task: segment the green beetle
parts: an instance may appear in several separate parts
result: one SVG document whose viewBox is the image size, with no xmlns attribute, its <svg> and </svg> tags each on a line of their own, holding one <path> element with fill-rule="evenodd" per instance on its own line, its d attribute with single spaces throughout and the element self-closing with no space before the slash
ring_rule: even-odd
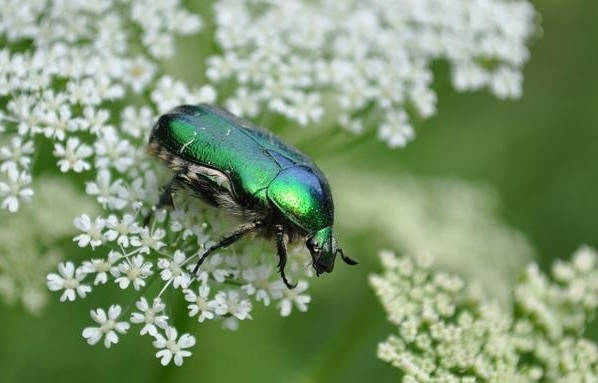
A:
<svg viewBox="0 0 598 383">
<path fill-rule="evenodd" d="M 174 173 L 172 180 L 166 185 L 156 207 L 173 206 L 172 193 L 178 188 L 183 187 L 210 204 L 224 209 L 243 222 L 238 229 L 207 248 L 198 261 L 193 272 L 194 276 L 199 267 L 209 254 L 220 248 L 229 246 L 250 232 L 256 232 L 268 238 L 275 238 L 279 260 L 278 268 L 284 282 L 289 288 L 293 287 L 285 277 L 286 251 L 287 243 L 302 239 L 310 252 L 317 275 L 332 271 L 337 253 L 347 264 L 356 265 L 356 261 L 345 255 L 338 246 L 332 230 L 334 219 L 332 194 L 325 176 L 310 158 L 295 148 L 283 142 L 267 131 L 251 124 L 223 109 L 212 105 L 180 105 L 159 118 L 150 135 L 148 147 L 150 152 L 165 162 Z"/>
</svg>

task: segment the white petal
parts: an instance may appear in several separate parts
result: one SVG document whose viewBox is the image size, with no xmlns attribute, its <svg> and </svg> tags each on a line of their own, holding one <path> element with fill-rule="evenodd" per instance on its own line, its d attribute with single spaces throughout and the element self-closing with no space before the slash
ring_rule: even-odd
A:
<svg viewBox="0 0 598 383">
<path fill-rule="evenodd" d="M 99 328 L 95 327 L 88 327 L 83 330 L 82 335 L 83 337 L 87 339 L 87 343 L 91 345 L 95 344 L 101 339 L 102 333 Z"/>
<path fill-rule="evenodd" d="M 114 344 L 118 343 L 118 338 L 117 334 L 113 331 L 109 331 L 105 336 L 104 340 L 104 344 L 106 348 L 110 348 L 111 345 Z"/>
</svg>

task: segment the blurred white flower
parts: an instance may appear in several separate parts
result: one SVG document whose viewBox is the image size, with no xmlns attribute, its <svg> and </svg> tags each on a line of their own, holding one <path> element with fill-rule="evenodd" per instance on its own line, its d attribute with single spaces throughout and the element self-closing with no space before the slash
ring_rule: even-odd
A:
<svg viewBox="0 0 598 383">
<path fill-rule="evenodd" d="M 57 164 L 62 172 L 66 172 L 72 169 L 75 172 L 81 172 L 85 170 L 89 170 L 91 167 L 90 163 L 84 160 L 93 154 L 92 148 L 87 145 L 80 142 L 78 138 L 72 137 L 67 139 L 66 146 L 65 146 L 60 143 L 55 143 L 53 154 L 60 159 Z"/>
<path fill-rule="evenodd" d="M 350 174 L 342 175 L 333 180 L 335 187 L 345 191 L 335 195 L 335 202 L 352 207 L 351 212 L 339 211 L 338 220 L 351 230 L 364 232 L 362 222 L 370 222 L 371 228 L 382 235 L 404 254 L 419 254 L 433 257 L 437 265 L 447 270 L 454 271 L 476 283 L 487 292 L 502 302 L 506 301 L 508 293 L 502 286 L 513 284 L 515 275 L 535 256 L 535 251 L 524 235 L 501 220 L 497 210 L 500 205 L 500 199 L 494 190 L 486 185 L 479 185 L 456 179 L 428 178 L 396 173 L 389 177 L 363 172 L 354 171 Z M 355 186 L 354 177 L 360 178 L 363 186 Z M 369 197 L 366 202 L 363 197 L 365 192 Z M 360 220 L 351 219 L 355 214 Z"/>
<path fill-rule="evenodd" d="M 407 114 L 403 111 L 387 113 L 386 120 L 379 126 L 378 133 L 379 138 L 387 142 L 391 148 L 399 147 L 403 147 L 413 138 L 414 134 L 412 126 L 409 123 Z"/>
<path fill-rule="evenodd" d="M 249 295 L 255 295 L 256 302 L 263 301 L 264 305 L 269 306 L 271 299 L 271 295 L 274 297 L 280 298 L 281 294 L 281 290 L 276 282 L 272 282 L 271 278 L 273 271 L 272 265 L 263 265 L 253 268 L 243 270 L 242 275 L 243 279 L 248 282 L 246 285 L 242 286 L 243 290 Z"/>
<path fill-rule="evenodd" d="M 94 345 L 100 341 L 104 336 L 104 345 L 106 348 L 110 348 L 112 344 L 116 344 L 119 340 L 118 333 L 125 334 L 130 327 L 129 323 L 125 321 L 117 322 L 122 310 L 119 305 L 111 305 L 107 314 L 104 310 L 100 308 L 90 311 L 91 317 L 100 327 L 87 327 L 83 330 L 82 335 L 87 341 L 87 344 Z"/>
<path fill-rule="evenodd" d="M 86 193 L 93 196 L 97 196 L 97 200 L 104 208 L 121 209 L 126 205 L 126 201 L 119 197 L 119 193 L 122 179 L 117 179 L 112 181 L 110 172 L 104 169 L 98 170 L 96 181 L 86 182 Z"/>
<path fill-rule="evenodd" d="M 223 316 L 229 314 L 240 320 L 251 319 L 250 313 L 252 309 L 252 305 L 250 301 L 243 298 L 239 292 L 235 290 L 229 290 L 227 291 L 221 291 L 217 293 L 214 300 L 215 312 L 218 315 Z"/>
<path fill-rule="evenodd" d="M 123 173 L 133 164 L 134 160 L 132 156 L 134 150 L 129 141 L 120 137 L 112 130 L 106 130 L 95 142 L 95 157 L 96 155 L 95 165 L 97 169 L 108 169 L 111 167 L 115 168 L 118 172 Z"/>
<path fill-rule="evenodd" d="M 49 109 L 44 116 L 43 122 L 46 127 L 44 131 L 45 136 L 51 138 L 55 138 L 61 141 L 65 139 L 67 133 L 77 131 L 79 128 L 79 120 L 72 117 L 71 110 L 65 105 L 61 105 L 58 110 Z"/>
<path fill-rule="evenodd" d="M 296 287 L 292 290 L 284 288 L 281 284 L 279 288 L 282 293 L 283 299 L 279 302 L 278 307 L 282 316 L 287 316 L 291 314 L 293 304 L 299 311 L 303 312 L 307 311 L 307 304 L 311 301 L 311 297 L 309 295 L 303 294 L 308 288 L 308 283 L 302 280 L 298 282 Z M 282 282 L 277 282 L 280 284 Z"/>
<path fill-rule="evenodd" d="M 7 170 L 6 174 L 9 178 L 4 182 L 0 181 L 0 197 L 4 197 L 1 204 L 1 208 L 13 213 L 19 209 L 19 205 L 21 201 L 29 201 L 34 193 L 33 189 L 29 187 L 31 180 L 31 176 L 24 172 L 19 172 L 15 166 L 11 166 Z"/>
<path fill-rule="evenodd" d="M 6 172 L 10 168 L 17 168 L 28 169 L 31 162 L 31 156 L 34 152 L 34 145 L 33 141 L 28 141 L 24 142 L 21 136 L 14 136 L 10 142 L 10 146 L 4 146 L 0 147 L 0 163 L 2 164 L 0 167 L 0 172 Z"/>
</svg>

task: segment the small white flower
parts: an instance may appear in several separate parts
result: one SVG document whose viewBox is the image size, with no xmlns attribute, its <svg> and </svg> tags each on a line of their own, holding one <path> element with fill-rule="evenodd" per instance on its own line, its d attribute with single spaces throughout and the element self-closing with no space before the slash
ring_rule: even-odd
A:
<svg viewBox="0 0 598 383">
<path fill-rule="evenodd" d="M 251 319 L 250 311 L 253 309 L 250 301 L 242 298 L 241 294 L 237 291 L 233 290 L 228 291 L 221 291 L 216 294 L 214 302 L 215 313 L 221 316 L 230 314 L 240 320 Z"/>
<path fill-rule="evenodd" d="M 79 120 L 72 117 L 71 109 L 67 105 L 62 105 L 58 111 L 52 110 L 48 111 L 44 118 L 44 122 L 46 125 L 44 132 L 45 136 L 51 138 L 55 138 L 62 142 L 66 138 L 67 132 L 73 132 L 79 130 Z"/>
<path fill-rule="evenodd" d="M 164 34 L 153 32 L 143 34 L 143 43 L 149 51 L 151 55 L 157 58 L 167 58 L 172 56 L 175 52 L 174 43 L 172 36 Z"/>
<path fill-rule="evenodd" d="M 139 232 L 139 227 L 135 221 L 135 216 L 126 213 L 120 221 L 115 215 L 110 215 L 106 221 L 106 225 L 108 229 L 104 234 L 106 238 L 110 241 L 114 241 L 116 240 L 119 245 L 125 248 L 129 247 L 130 241 L 130 235 L 135 234 Z"/>
<path fill-rule="evenodd" d="M 119 277 L 115 279 L 115 281 L 121 289 L 125 289 L 132 283 L 135 290 L 139 291 L 145 284 L 144 279 L 152 274 L 152 263 L 144 261 L 144 257 L 142 255 L 138 255 L 132 257 L 119 264 L 117 267 Z"/>
<path fill-rule="evenodd" d="M 57 164 L 62 172 L 66 172 L 72 169 L 74 172 L 80 172 L 91 169 L 91 165 L 83 159 L 90 157 L 93 153 L 92 148 L 85 144 L 81 143 L 77 137 L 71 137 L 67 140 L 66 147 L 59 143 L 55 143 L 53 154 L 57 157 L 61 158 Z"/>
<path fill-rule="evenodd" d="M 94 285 L 105 284 L 108 279 L 108 273 L 117 276 L 119 272 L 118 273 L 118 269 L 113 265 L 123 257 L 120 252 L 114 251 L 110 251 L 106 259 L 93 259 L 90 261 L 86 261 L 82 263 L 81 269 L 87 274 L 97 273 L 94 281 Z"/>
<path fill-rule="evenodd" d="M 113 130 L 107 130 L 102 136 L 95 141 L 95 149 L 96 157 L 95 166 L 99 169 L 106 169 L 112 167 L 121 173 L 124 173 L 134 162 L 132 155 L 134 154 L 134 150 L 131 144 L 125 139 L 120 138 Z"/>
<path fill-rule="evenodd" d="M 78 247 L 85 247 L 89 244 L 94 249 L 102 244 L 103 240 L 102 230 L 104 229 L 105 223 L 104 219 L 101 217 L 97 217 L 93 223 L 87 214 L 84 214 L 74 219 L 74 225 L 83 232 L 83 233 L 73 238 L 73 241 L 78 242 Z"/>
<path fill-rule="evenodd" d="M 109 111 L 101 109 L 97 109 L 92 106 L 88 106 L 84 108 L 83 114 L 82 125 L 82 129 L 87 130 L 93 134 L 98 135 L 113 128 L 106 123 L 110 117 Z"/>
<path fill-rule="evenodd" d="M 152 233 L 148 227 L 143 227 L 139 232 L 139 236 L 133 237 L 131 239 L 131 244 L 136 247 L 139 247 L 139 253 L 149 254 L 151 249 L 157 251 L 165 245 L 165 243 L 161 241 L 166 235 L 166 231 L 162 229 L 155 229 Z"/>
<path fill-rule="evenodd" d="M 141 297 L 136 303 L 136 307 L 141 312 L 133 312 L 130 319 L 131 323 L 138 324 L 145 324 L 140 331 L 140 335 L 148 334 L 154 337 L 158 335 L 158 327 L 164 329 L 168 328 L 168 316 L 163 313 L 166 306 L 159 297 L 154 299 L 151 307 L 145 298 Z"/>
<path fill-rule="evenodd" d="M 166 337 L 158 333 L 155 337 L 155 341 L 153 342 L 153 346 L 161 350 L 156 353 L 156 357 L 161 359 L 161 364 L 164 366 L 168 365 L 174 356 L 174 362 L 176 366 L 181 366 L 183 362 L 183 358 L 191 355 L 192 353 L 186 349 L 193 347 L 196 342 L 195 337 L 189 334 L 184 334 L 177 340 L 178 333 L 174 327 L 168 327 L 165 331 Z"/>
<path fill-rule="evenodd" d="M 82 80 L 72 80 L 67 83 L 67 92 L 70 96 L 69 99 L 72 104 L 93 105 L 97 105 L 101 102 L 101 98 L 97 90 L 97 83 L 90 78 L 86 78 Z"/>
<path fill-rule="evenodd" d="M 311 122 L 318 122 L 324 113 L 324 109 L 320 105 L 320 96 L 316 93 L 307 94 L 302 92 L 298 92 L 293 94 L 290 105 L 287 112 L 287 116 L 296 121 L 301 125 L 304 126 Z"/>
<path fill-rule="evenodd" d="M 142 206 L 144 201 L 151 200 L 155 195 L 154 191 L 157 190 L 152 184 L 148 184 L 145 179 L 138 177 L 133 179 L 129 183 L 118 185 L 117 190 L 119 200 L 124 201 L 125 206 L 130 206 L 136 210 L 138 206 Z"/>
<path fill-rule="evenodd" d="M 191 280 L 188 274 L 184 270 L 182 266 L 186 259 L 185 253 L 177 249 L 174 254 L 172 259 L 160 258 L 158 261 L 158 266 L 161 270 L 160 274 L 161 278 L 165 281 L 173 280 L 173 286 L 176 288 L 181 287 L 186 288 L 189 284 Z"/>
<path fill-rule="evenodd" d="M 26 186 L 31 183 L 31 176 L 23 171 L 19 173 L 14 166 L 9 168 L 7 172 L 8 178 L 8 182 L 0 182 L 0 196 L 5 196 L 1 205 L 2 209 L 5 209 L 12 213 L 16 212 L 19 208 L 20 201 L 29 201 L 33 195 L 33 190 Z"/>
<path fill-rule="evenodd" d="M 499 99 L 516 98 L 520 98 L 522 94 L 522 87 L 523 77 L 520 71 L 507 67 L 499 67 L 491 76 L 490 84 L 493 92 Z"/>
<path fill-rule="evenodd" d="M 96 181 L 86 183 L 86 193 L 93 196 L 97 196 L 97 200 L 101 204 L 103 208 L 121 209 L 126 205 L 126 201 L 119 197 L 119 192 L 122 179 L 116 179 L 113 183 L 111 180 L 111 173 L 107 170 L 103 169 L 98 171 Z"/>
<path fill-rule="evenodd" d="M 160 112 L 164 112 L 172 108 L 185 102 L 185 100 L 189 98 L 190 94 L 189 90 L 183 82 L 176 80 L 169 76 L 163 76 L 158 81 L 151 94 L 152 101 L 157 105 Z"/>
<path fill-rule="evenodd" d="M 302 293 L 307 290 L 309 284 L 305 281 L 299 281 L 297 285 L 294 289 L 283 288 L 282 291 L 283 298 L 281 300 L 277 305 L 280 310 L 281 316 L 289 316 L 292 310 L 293 303 L 299 311 L 303 312 L 307 311 L 307 305 L 311 300 L 311 296 Z M 279 281 L 280 284 L 283 283 Z"/>
<path fill-rule="evenodd" d="M 104 337 L 104 345 L 106 348 L 110 348 L 112 344 L 116 344 L 119 340 L 118 333 L 125 334 L 130 327 L 129 323 L 125 321 L 117 322 L 122 310 L 119 305 L 111 305 L 108 310 L 108 314 L 102 309 L 91 310 L 90 314 L 92 318 L 100 327 L 88 327 L 83 330 L 82 335 L 87 341 L 87 344 L 94 345 Z"/>
<path fill-rule="evenodd" d="M 214 280 L 218 282 L 223 282 L 230 273 L 230 270 L 221 267 L 224 259 L 221 254 L 217 253 L 209 256 L 202 264 L 199 269 L 197 273 L 197 279 L 203 284 L 207 284 L 211 275 Z M 187 267 L 188 271 L 192 272 L 196 265 L 191 262 Z"/>
<path fill-rule="evenodd" d="M 273 269 L 272 265 L 263 265 L 254 268 L 243 270 L 242 277 L 249 283 L 241 287 L 248 295 L 255 295 L 255 298 L 258 302 L 263 301 L 264 305 L 266 306 L 270 305 L 271 297 L 276 298 L 280 297 L 280 289 L 276 288 L 276 285 L 269 280 L 272 275 Z"/>
<path fill-rule="evenodd" d="M 241 116 L 250 117 L 254 117 L 258 113 L 259 109 L 259 105 L 256 101 L 256 96 L 248 92 L 247 88 L 242 87 L 237 90 L 235 97 L 229 98 L 226 104 L 227 107 L 233 114 Z"/>
<path fill-rule="evenodd" d="M 409 141 L 413 139 L 414 133 L 412 126 L 409 123 L 407 114 L 403 111 L 394 111 L 388 113 L 384 122 L 379 128 L 378 132 L 378 136 L 381 140 L 386 141 L 390 148 L 400 147 L 404 147 Z"/>
<path fill-rule="evenodd" d="M 24 142 L 20 136 L 14 136 L 10 142 L 10 146 L 6 146 L 0 147 L 0 163 L 2 164 L 0 167 L 0 171 L 5 172 L 11 167 L 14 167 L 24 169 L 28 169 L 31 161 L 30 155 L 34 153 L 34 146 L 33 141 L 28 141 Z"/>
<path fill-rule="evenodd" d="M 210 287 L 204 285 L 200 285 L 197 295 L 195 292 L 189 289 L 185 290 L 185 300 L 191 303 L 187 306 L 189 310 L 189 316 L 192 317 L 199 313 L 198 318 L 198 322 L 203 322 L 207 319 L 209 320 L 214 318 L 214 314 L 215 302 L 209 300 Z"/>
<path fill-rule="evenodd" d="M 205 85 L 194 91 L 191 95 L 191 100 L 193 104 L 206 103 L 213 103 L 217 100 L 217 95 L 216 91 L 213 86 L 209 85 Z"/>
<path fill-rule="evenodd" d="M 127 63 L 124 79 L 131 87 L 135 93 L 139 93 L 144 90 L 152 79 L 156 71 L 155 65 L 150 61 L 141 56 L 138 56 Z"/>
<path fill-rule="evenodd" d="M 67 262 L 58 264 L 58 270 L 59 274 L 53 273 L 47 275 L 47 287 L 52 291 L 64 290 L 60 298 L 61 303 L 66 300 L 70 301 L 74 301 L 77 295 L 81 298 L 85 298 L 87 294 L 92 291 L 91 286 L 81 283 L 86 278 L 86 274 L 81 268 L 75 269 L 73 262 Z"/>
<path fill-rule="evenodd" d="M 145 106 L 138 109 L 132 106 L 128 106 L 121 112 L 121 130 L 123 133 L 135 138 L 139 138 L 144 133 L 150 130 L 154 121 L 154 113 L 150 108 Z"/>
</svg>

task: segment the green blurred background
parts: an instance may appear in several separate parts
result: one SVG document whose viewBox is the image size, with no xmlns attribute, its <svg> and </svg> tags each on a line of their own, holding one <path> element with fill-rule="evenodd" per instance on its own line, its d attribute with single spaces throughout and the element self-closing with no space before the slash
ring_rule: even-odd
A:
<svg viewBox="0 0 598 383">
<path fill-rule="evenodd" d="M 542 36 L 531 44 L 531 61 L 525 68 L 523 99 L 513 102 L 502 102 L 487 93 L 458 94 L 450 88 L 447 65 L 437 63 L 435 85 L 439 96 L 438 115 L 418 126 L 416 140 L 403 150 L 391 151 L 373 137 L 355 139 L 340 137 L 304 147 L 330 176 L 333 189 L 335 176 L 351 174 L 356 170 L 392 175 L 404 171 L 419 176 L 457 178 L 493 186 L 501 197 L 500 218 L 526 235 L 539 254 L 538 261 L 545 268 L 555 259 L 568 257 L 581 243 L 598 246 L 598 22 L 598 4 L 591 0 L 548 0 L 533 2 L 542 17 Z M 354 270 L 339 266 L 335 273 L 314 281 L 311 286 L 312 300 L 308 313 L 295 313 L 288 318 L 281 318 L 275 310 L 256 307 L 253 321 L 242 322 L 239 332 L 222 331 L 217 324 L 197 325 L 192 319 L 186 323 L 184 302 L 179 299 L 175 310 L 179 326 L 194 333 L 198 340 L 193 356 L 181 367 L 161 367 L 147 338 L 126 335 L 113 350 L 87 346 L 80 335 L 82 328 L 90 323 L 88 308 L 105 306 L 114 300 L 117 290 L 100 289 L 85 303 L 59 304 L 55 295 L 43 315 L 34 318 L 20 307 L 1 306 L 0 382 L 99 382 L 116 381 L 139 382 L 328 382 L 399 381 L 398 370 L 376 359 L 376 344 L 393 330 L 367 283 L 367 274 L 378 270 L 376 250 L 391 244 L 384 236 L 366 227 L 359 235 L 348 231 L 340 221 L 338 231 L 346 252 L 359 259 L 362 265 Z M 189 60 L 177 60 L 171 67 L 184 78 L 197 84 L 201 67 L 180 67 L 212 47 L 206 36 L 181 41 L 180 47 Z M 188 2 L 190 8 L 208 16 L 205 3 Z M 326 136 L 314 129 L 302 132 L 304 138 Z M 339 216 L 349 216 L 351 207 L 337 205 Z M 296 137 L 284 130 L 280 133 L 294 142 Z M 592 327 L 589 331 L 596 340 L 597 329 Z"/>
</svg>

